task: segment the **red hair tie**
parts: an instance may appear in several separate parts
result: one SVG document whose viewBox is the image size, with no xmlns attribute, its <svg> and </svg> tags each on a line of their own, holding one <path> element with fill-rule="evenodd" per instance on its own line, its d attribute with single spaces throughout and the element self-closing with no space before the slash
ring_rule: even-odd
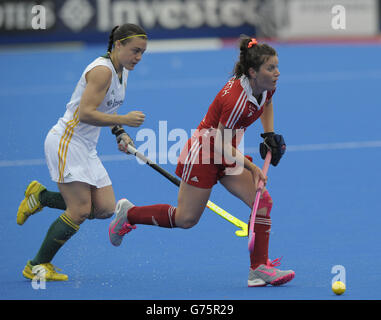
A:
<svg viewBox="0 0 381 320">
<path fill-rule="evenodd" d="M 257 40 L 255 38 L 251 38 L 251 40 L 248 44 L 248 48 L 250 48 L 254 45 L 258 44 Z"/>
</svg>

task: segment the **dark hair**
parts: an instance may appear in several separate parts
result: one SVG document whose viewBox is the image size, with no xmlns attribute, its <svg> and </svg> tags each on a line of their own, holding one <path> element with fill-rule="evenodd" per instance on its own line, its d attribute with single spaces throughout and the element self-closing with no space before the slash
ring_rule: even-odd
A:
<svg viewBox="0 0 381 320">
<path fill-rule="evenodd" d="M 277 54 L 276 50 L 270 46 L 266 44 L 253 43 L 249 49 L 249 43 L 252 42 L 252 38 L 246 35 L 241 35 L 239 45 L 240 52 L 239 59 L 236 63 L 233 72 L 236 78 L 240 78 L 243 74 L 249 77 L 248 71 L 250 67 L 257 71 L 259 70 L 260 66 L 268 60 L 270 56 L 276 56 Z"/>
<path fill-rule="evenodd" d="M 115 26 L 112 30 L 109 36 L 109 39 L 107 53 L 111 53 L 114 43 L 118 40 L 124 39 L 121 42 L 123 45 L 128 42 L 132 40 L 130 39 L 125 39 L 127 37 L 135 35 L 145 35 L 145 38 L 147 38 L 147 34 L 145 30 L 141 27 L 137 25 L 128 23 L 120 26 Z"/>
</svg>

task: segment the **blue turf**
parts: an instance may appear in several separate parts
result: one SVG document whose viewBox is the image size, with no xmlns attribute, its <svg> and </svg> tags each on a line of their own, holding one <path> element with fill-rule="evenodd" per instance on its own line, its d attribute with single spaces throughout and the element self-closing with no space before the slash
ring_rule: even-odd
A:
<svg viewBox="0 0 381 320">
<path fill-rule="evenodd" d="M 247 239 L 234 236 L 234 227 L 207 209 L 199 224 L 190 230 L 172 230 L 141 226 L 127 237 L 121 247 L 115 248 L 109 244 L 107 231 L 109 220 L 86 221 L 76 235 L 58 253 L 53 262 L 69 275 L 70 281 L 63 283 L 47 283 L 45 290 L 33 290 L 30 283 L 22 277 L 21 272 L 27 260 L 33 257 L 40 245 L 48 228 L 61 212 L 47 208 L 32 218 L 22 227 L 16 225 L 16 211 L 29 180 L 38 179 L 50 189 L 57 190 L 43 162 L 43 144 L 46 133 L 64 112 L 66 104 L 83 69 L 92 59 L 104 53 L 104 47 L 91 47 L 77 50 L 20 51 L 0 53 L 0 113 L 3 124 L 0 129 L 0 174 L 2 183 L 0 188 L 0 250 L 2 261 L 0 268 L 0 299 L 249 299 L 380 299 L 380 235 L 379 231 L 381 206 L 379 200 L 381 147 L 375 147 L 288 151 L 277 168 L 270 167 L 268 187 L 274 200 L 270 253 L 272 258 L 283 256 L 282 267 L 295 269 L 296 278 L 284 287 L 247 288 L 248 262 Z M 274 100 L 276 130 L 283 134 L 289 147 L 311 144 L 380 141 L 380 100 L 378 94 L 381 72 L 379 46 L 322 45 L 302 46 L 276 46 L 279 54 L 281 76 Z M 216 51 L 164 53 L 147 53 L 134 72 L 130 73 L 126 101 L 120 112 L 143 110 L 148 116 L 143 128 L 158 130 L 160 120 L 168 120 L 168 131 L 181 127 L 189 133 L 200 122 L 213 98 L 229 77 L 237 54 L 236 49 L 227 49 Z M 126 156 L 126 160 L 105 161 L 117 198 L 127 197 L 139 205 L 162 203 L 176 204 L 177 189 L 153 170 Z M 213 191 L 211 200 L 246 222 L 250 211 L 218 184 Z M 338 298 L 330 291 L 333 265 L 342 265 L 346 268 L 347 292 Z M 257 150 L 261 128 L 259 121 L 246 132 L 245 145 L 260 165 Z M 118 154 L 114 140 L 106 127 L 99 141 L 98 151 L 101 156 Z M 173 173 L 175 166 L 169 163 L 162 166 Z M 16 160 L 27 160 L 17 166 Z M 131 129 L 133 136 L 139 131 Z"/>
</svg>

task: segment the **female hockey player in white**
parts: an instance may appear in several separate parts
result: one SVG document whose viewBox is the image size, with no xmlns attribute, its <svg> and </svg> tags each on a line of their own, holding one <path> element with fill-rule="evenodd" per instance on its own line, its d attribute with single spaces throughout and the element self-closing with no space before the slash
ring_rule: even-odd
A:
<svg viewBox="0 0 381 320">
<path fill-rule="evenodd" d="M 33 259 L 28 261 L 23 271 L 23 275 L 27 278 L 32 279 L 36 276 L 36 272 L 43 272 L 45 280 L 56 281 L 68 280 L 68 276 L 57 272 L 51 262 L 54 256 L 66 241 L 78 231 L 79 227 L 88 217 L 104 219 L 112 216 L 115 208 L 115 198 L 110 178 L 97 155 L 96 147 L 101 127 L 118 125 L 117 129 L 120 137 L 127 144 L 132 141 L 120 125 L 138 127 L 144 122 L 145 116 L 141 111 L 133 111 L 123 115 L 114 114 L 124 101 L 128 74 L 141 59 L 147 45 L 147 36 L 145 31 L 139 26 L 132 24 L 124 24 L 113 29 L 110 35 L 107 55 L 96 59 L 85 69 L 73 93 L 64 115 L 49 132 L 45 141 L 45 154 L 47 163 L 52 180 L 56 182 L 62 197 L 57 193 L 46 193 L 46 188 L 34 180 L 28 187 L 25 193 L 25 199 L 21 202 L 17 216 L 17 221 L 21 226 L 29 216 L 41 210 L 43 206 L 40 202 L 40 194 L 52 195 L 50 202 L 58 202 L 50 206 L 66 210 L 50 227 L 38 253 Z"/>
</svg>

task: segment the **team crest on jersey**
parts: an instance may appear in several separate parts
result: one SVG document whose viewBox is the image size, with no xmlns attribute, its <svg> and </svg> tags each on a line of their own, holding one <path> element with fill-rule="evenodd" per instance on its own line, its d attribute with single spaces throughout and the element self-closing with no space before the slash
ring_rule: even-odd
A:
<svg viewBox="0 0 381 320">
<path fill-rule="evenodd" d="M 251 117 L 258 109 L 257 108 L 254 104 L 250 103 L 248 105 L 248 109 L 249 111 L 247 117 Z"/>
</svg>

